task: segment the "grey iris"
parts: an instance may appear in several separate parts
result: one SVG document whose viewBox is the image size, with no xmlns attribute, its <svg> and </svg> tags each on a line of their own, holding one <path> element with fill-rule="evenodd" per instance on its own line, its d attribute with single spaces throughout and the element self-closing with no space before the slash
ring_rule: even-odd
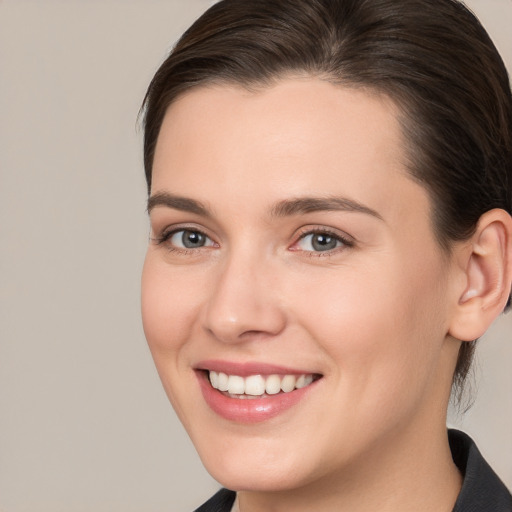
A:
<svg viewBox="0 0 512 512">
<path fill-rule="evenodd" d="M 315 251 L 325 251 L 330 250 L 336 248 L 337 242 L 336 238 L 327 234 L 317 233 L 313 234 L 311 242 L 313 247 Z"/>
<path fill-rule="evenodd" d="M 203 247 L 205 243 L 205 236 L 201 233 L 196 231 L 192 231 L 184 230 L 182 237 L 182 243 L 185 248 L 194 248 Z"/>
</svg>

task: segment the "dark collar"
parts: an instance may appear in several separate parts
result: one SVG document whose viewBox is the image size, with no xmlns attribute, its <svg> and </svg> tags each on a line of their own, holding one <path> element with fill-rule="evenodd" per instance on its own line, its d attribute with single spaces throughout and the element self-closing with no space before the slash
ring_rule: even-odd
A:
<svg viewBox="0 0 512 512">
<path fill-rule="evenodd" d="M 462 488 L 452 512 L 512 512 L 512 496 L 505 486 L 483 458 L 472 439 L 464 433 L 456 430 L 449 430 L 448 434 L 453 460 L 464 477 Z M 226 489 L 222 489 L 194 512 L 230 512 L 236 496 L 235 492 Z"/>
<path fill-rule="evenodd" d="M 211 498 L 205 503 L 193 512 L 230 512 L 236 497 L 236 492 L 225 489 L 221 489 Z"/>
<path fill-rule="evenodd" d="M 512 495 L 484 459 L 472 439 L 464 433 L 456 430 L 449 430 L 449 439 L 453 460 L 464 477 L 462 488 L 452 512 L 512 512 Z"/>
</svg>

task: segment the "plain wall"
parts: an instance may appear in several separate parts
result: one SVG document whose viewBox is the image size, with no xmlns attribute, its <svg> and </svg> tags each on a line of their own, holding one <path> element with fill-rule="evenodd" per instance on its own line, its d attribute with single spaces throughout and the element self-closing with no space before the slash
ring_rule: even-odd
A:
<svg viewBox="0 0 512 512">
<path fill-rule="evenodd" d="M 0 502 L 1 512 L 78 512 L 185 511 L 194 509 L 218 487 L 206 473 L 164 395 L 144 339 L 140 319 L 139 280 L 148 232 L 141 152 L 141 135 L 136 128 L 137 113 L 149 80 L 177 36 L 212 2 L 201 0 L 0 0 Z M 481 343 L 476 374 L 478 392 L 475 406 L 462 418 L 455 415 L 450 420 L 474 436 L 482 451 L 508 485 L 512 485 L 512 315 L 503 317 Z M 512 2 L 508 0 L 473 0 L 467 3 L 479 14 L 512 70 Z"/>
</svg>

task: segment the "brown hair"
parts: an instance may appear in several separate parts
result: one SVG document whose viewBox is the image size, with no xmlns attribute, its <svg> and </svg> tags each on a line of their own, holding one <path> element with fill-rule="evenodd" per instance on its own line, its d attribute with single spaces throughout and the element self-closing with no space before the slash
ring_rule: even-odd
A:
<svg viewBox="0 0 512 512">
<path fill-rule="evenodd" d="M 481 215 L 490 209 L 502 208 L 512 214 L 512 97 L 506 68 L 490 38 L 475 16 L 457 0 L 222 0 L 205 12 L 184 34 L 154 76 L 144 100 L 144 161 L 148 191 L 151 187 L 152 165 L 157 138 L 167 108 L 178 96 L 193 87 L 214 83 L 235 83 L 249 88 L 266 85 L 285 75 L 298 74 L 315 76 L 347 87 L 362 87 L 388 95 L 401 110 L 400 120 L 407 144 L 409 171 L 431 194 L 433 226 L 441 247 L 449 251 L 451 241 L 464 240 L 471 236 Z M 455 387 L 461 389 L 470 367 L 475 343 L 462 343 L 454 377 Z"/>
</svg>

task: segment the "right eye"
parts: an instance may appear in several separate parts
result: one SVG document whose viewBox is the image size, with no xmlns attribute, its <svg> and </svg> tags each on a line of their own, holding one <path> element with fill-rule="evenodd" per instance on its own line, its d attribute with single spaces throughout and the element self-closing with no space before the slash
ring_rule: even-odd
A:
<svg viewBox="0 0 512 512">
<path fill-rule="evenodd" d="M 215 245 L 213 241 L 206 235 L 199 230 L 181 229 L 170 233 L 164 237 L 164 241 L 166 242 L 174 248 L 179 249 L 196 249 L 204 247 L 210 247 Z"/>
</svg>

